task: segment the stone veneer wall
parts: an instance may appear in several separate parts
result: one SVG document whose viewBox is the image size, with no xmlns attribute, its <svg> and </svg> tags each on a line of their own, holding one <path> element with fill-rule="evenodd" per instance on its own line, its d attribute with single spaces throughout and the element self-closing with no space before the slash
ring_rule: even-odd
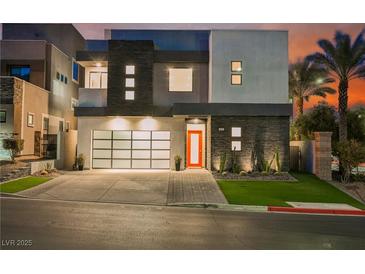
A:
<svg viewBox="0 0 365 274">
<path fill-rule="evenodd" d="M 332 160 L 331 155 L 332 150 L 331 149 L 331 140 L 332 132 L 314 132 L 315 139 L 314 158 L 314 174 L 318 177 L 323 180 L 327 180 L 328 181 L 332 179 L 332 175 L 331 164 Z"/>
<path fill-rule="evenodd" d="M 229 166 L 231 159 L 231 140 L 241 141 L 241 151 L 236 152 L 238 162 L 242 170 L 248 171 L 252 170 L 251 157 L 255 146 L 259 154 L 266 160 L 271 160 L 276 146 L 279 148 L 282 167 L 282 171 L 289 171 L 289 117 L 275 117 L 229 116 L 211 116 L 211 162 L 212 170 L 218 170 L 220 157 L 225 152 L 227 156 L 227 165 Z M 231 137 L 231 127 L 241 127 L 241 137 Z"/>
</svg>

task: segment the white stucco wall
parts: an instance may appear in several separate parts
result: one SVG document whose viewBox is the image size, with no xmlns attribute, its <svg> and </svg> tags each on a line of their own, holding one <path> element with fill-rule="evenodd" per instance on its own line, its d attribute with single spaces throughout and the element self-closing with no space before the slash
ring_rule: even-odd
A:
<svg viewBox="0 0 365 274">
<path fill-rule="evenodd" d="M 174 155 L 180 155 L 182 158 L 181 168 L 184 168 L 185 164 L 185 118 L 160 117 L 156 118 L 146 117 L 79 117 L 78 122 L 78 138 L 77 151 L 78 155 L 82 153 L 85 157 L 85 168 L 87 169 L 91 168 L 92 149 L 92 131 L 95 130 L 169 130 L 171 133 L 171 143 L 170 166 L 173 170 L 175 166 L 174 161 Z"/>
<path fill-rule="evenodd" d="M 219 103 L 288 103 L 288 31 L 237 30 L 212 30 L 210 40 L 210 77 L 209 98 L 210 102 Z M 235 86 L 231 85 L 231 61 L 237 61 L 242 59 L 243 65 L 243 80 L 241 86 Z"/>
</svg>

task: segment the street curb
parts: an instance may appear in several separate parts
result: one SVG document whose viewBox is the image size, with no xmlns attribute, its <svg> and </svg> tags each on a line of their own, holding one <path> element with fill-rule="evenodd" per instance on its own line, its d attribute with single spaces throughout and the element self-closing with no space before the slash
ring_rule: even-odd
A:
<svg viewBox="0 0 365 274">
<path fill-rule="evenodd" d="M 10 193 L 0 192 L 0 197 L 7 197 L 22 198 L 28 198 L 28 197 L 12 193 Z"/>
<path fill-rule="evenodd" d="M 334 209 L 325 209 L 305 208 L 297 208 L 285 207 L 273 206 L 269 206 L 267 211 L 274 212 L 297 213 L 321 214 L 331 214 L 338 215 L 365 216 L 365 210 L 354 210 Z"/>
</svg>

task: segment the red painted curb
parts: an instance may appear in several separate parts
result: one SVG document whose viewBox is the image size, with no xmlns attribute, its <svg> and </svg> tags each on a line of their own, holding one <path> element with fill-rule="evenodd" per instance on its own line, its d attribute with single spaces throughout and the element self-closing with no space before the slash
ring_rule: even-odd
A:
<svg viewBox="0 0 365 274">
<path fill-rule="evenodd" d="M 277 212 L 287 212 L 306 213 L 310 213 L 327 214 L 331 214 L 352 215 L 356 215 L 365 216 L 365 210 L 351 210 L 331 209 L 324 209 L 304 208 L 294 208 L 288 207 L 272 206 L 268 206 L 268 211 Z"/>
</svg>

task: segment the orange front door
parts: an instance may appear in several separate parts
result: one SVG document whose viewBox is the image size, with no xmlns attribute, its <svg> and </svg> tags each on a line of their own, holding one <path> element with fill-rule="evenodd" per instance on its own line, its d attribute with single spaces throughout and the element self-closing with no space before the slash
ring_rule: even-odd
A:
<svg viewBox="0 0 365 274">
<path fill-rule="evenodd" d="M 201 168 L 202 166 L 202 131 L 200 130 L 188 130 L 187 135 L 187 167 Z"/>
</svg>

